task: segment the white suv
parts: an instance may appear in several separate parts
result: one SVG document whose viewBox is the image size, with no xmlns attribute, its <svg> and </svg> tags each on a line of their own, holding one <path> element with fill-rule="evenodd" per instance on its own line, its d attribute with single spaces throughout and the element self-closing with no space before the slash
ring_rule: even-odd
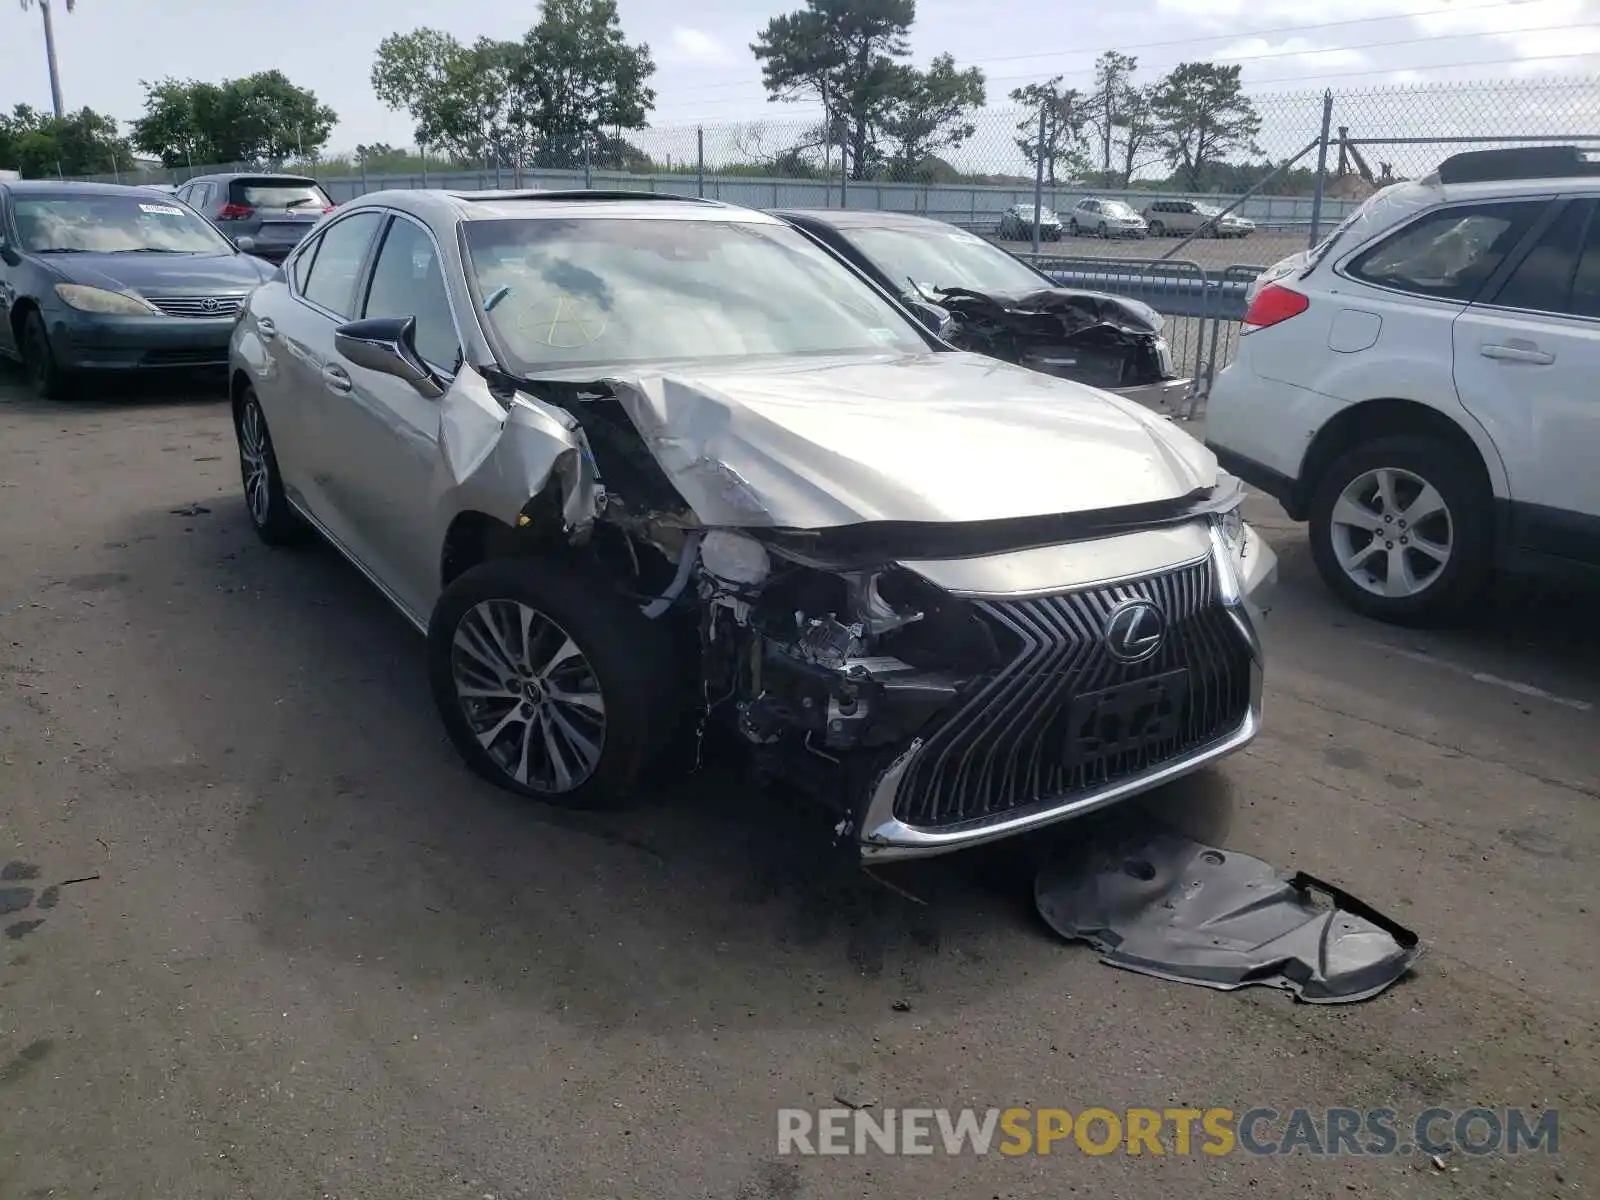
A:
<svg viewBox="0 0 1600 1200">
<path fill-rule="evenodd" d="M 1496 571 L 1600 566 L 1600 167 L 1571 146 L 1456 154 L 1424 180 L 1395 184 L 1375 194 L 1315 249 L 1282 261 L 1254 284 L 1236 359 L 1218 377 L 1208 403 L 1207 442 L 1229 470 L 1278 498 L 1293 519 L 1309 521 L 1313 559 L 1330 588 L 1360 613 L 1395 622 L 1423 622 L 1462 608 Z"/>
</svg>

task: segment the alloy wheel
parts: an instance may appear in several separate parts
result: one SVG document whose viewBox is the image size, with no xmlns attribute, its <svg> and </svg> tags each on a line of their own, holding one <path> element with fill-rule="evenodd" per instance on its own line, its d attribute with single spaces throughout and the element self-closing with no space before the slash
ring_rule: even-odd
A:
<svg viewBox="0 0 1600 1200">
<path fill-rule="evenodd" d="M 451 673 L 457 700 L 475 738 L 498 767 L 517 783 L 535 791 L 553 794 L 569 793 L 587 781 L 600 763 L 606 730 L 606 708 L 599 681 L 586 656 L 558 623 L 530 606 L 511 599 L 489 599 L 476 604 L 463 615 L 452 638 Z"/>
<path fill-rule="evenodd" d="M 258 404 L 253 398 L 244 403 L 239 422 L 239 447 L 242 479 L 249 514 L 257 526 L 265 526 L 271 517 L 269 444 L 264 417 Z"/>
<path fill-rule="evenodd" d="M 1333 552 L 1345 574 L 1359 587 L 1375 595 L 1391 598 L 1414 597 L 1431 587 L 1443 573 L 1451 558 L 1455 531 L 1451 512 L 1439 490 L 1416 473 L 1399 468 L 1385 467 L 1365 471 L 1347 483 L 1333 506 L 1329 531 Z"/>
</svg>

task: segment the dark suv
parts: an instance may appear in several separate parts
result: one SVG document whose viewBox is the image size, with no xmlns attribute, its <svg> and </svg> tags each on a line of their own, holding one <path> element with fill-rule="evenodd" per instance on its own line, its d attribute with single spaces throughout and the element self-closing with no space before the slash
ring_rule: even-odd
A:
<svg viewBox="0 0 1600 1200">
<path fill-rule="evenodd" d="M 178 198 L 212 220 L 242 250 L 272 262 L 281 262 L 323 215 L 335 206 L 316 179 L 280 174 L 225 174 L 196 177 L 177 189 Z"/>
</svg>

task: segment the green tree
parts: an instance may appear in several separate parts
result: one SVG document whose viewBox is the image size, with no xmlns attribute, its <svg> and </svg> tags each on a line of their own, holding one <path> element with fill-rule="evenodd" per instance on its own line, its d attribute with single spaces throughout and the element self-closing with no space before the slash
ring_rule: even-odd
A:
<svg viewBox="0 0 1600 1200">
<path fill-rule="evenodd" d="M 1078 89 L 1062 88 L 1062 76 L 1056 76 L 1045 82 L 1020 87 L 1010 92 L 1010 98 L 1026 111 L 1018 122 L 1016 144 L 1031 165 L 1043 157 L 1046 181 L 1053 186 L 1087 170 L 1089 162 L 1085 149 L 1084 138 L 1089 116 L 1089 99 Z M 1041 143 L 1039 114 L 1042 108 L 1045 116 L 1043 138 Z"/>
<path fill-rule="evenodd" d="M 85 108 L 58 118 L 20 104 L 8 115 L 0 113 L 0 168 L 15 170 L 30 178 L 88 175 L 110 175 L 133 169 L 132 149 L 115 119 Z"/>
<path fill-rule="evenodd" d="M 406 110 L 415 122 L 416 141 L 434 153 L 467 162 L 495 162 L 510 166 L 526 148 L 530 134 L 514 91 L 515 77 L 523 55 L 522 44 L 481 38 L 469 48 L 447 33 L 426 27 L 408 33 L 390 35 L 380 43 L 370 77 L 376 96 L 391 108 Z"/>
<path fill-rule="evenodd" d="M 1138 92 L 1132 80 L 1137 68 L 1137 58 L 1114 51 L 1106 51 L 1097 59 L 1094 69 L 1094 88 L 1090 98 L 1088 119 L 1100 141 L 1102 170 L 1109 173 L 1113 163 L 1113 143 L 1116 131 L 1126 123 L 1128 110 L 1137 103 Z"/>
<path fill-rule="evenodd" d="M 852 178 L 868 178 L 879 156 L 878 138 L 897 103 L 911 88 L 911 73 L 903 61 L 910 56 L 909 32 L 915 18 L 915 0 L 806 0 L 806 8 L 772 18 L 750 48 L 762 65 L 763 81 L 770 100 L 816 102 L 823 108 L 825 129 L 842 124 L 848 148 Z"/>
<path fill-rule="evenodd" d="M 958 70 L 951 54 L 936 55 L 926 71 L 907 71 L 901 93 L 891 101 L 884 116 L 883 131 L 889 145 L 885 163 L 892 178 L 907 179 L 924 174 L 937 152 L 959 146 L 976 132 L 970 116 L 986 102 L 985 76 L 979 67 Z"/>
<path fill-rule="evenodd" d="M 1157 84 L 1151 96 L 1150 116 L 1155 138 L 1163 150 L 1168 164 L 1186 181 L 1190 189 L 1199 191 L 1208 167 L 1234 152 L 1259 153 L 1254 142 L 1262 121 L 1251 99 L 1242 92 L 1240 66 L 1201 62 L 1182 63 Z"/>
<path fill-rule="evenodd" d="M 621 130 L 643 128 L 655 103 L 655 92 L 648 85 L 655 68 L 648 44 L 630 45 L 623 34 L 615 0 L 544 0 L 539 21 L 523 38 L 519 55 L 510 70 L 513 123 L 536 132 L 535 167 L 572 167 L 583 161 L 586 146 L 597 160 L 626 158 L 620 139 Z"/>
<path fill-rule="evenodd" d="M 279 161 L 292 155 L 313 159 L 326 144 L 338 118 L 334 110 L 320 103 L 312 91 L 295 86 L 281 71 L 271 70 L 217 84 L 195 80 L 164 79 L 156 82 L 142 81 L 145 92 L 145 114 L 132 123 L 133 141 L 140 148 L 160 157 L 167 166 L 210 163 Z"/>
</svg>

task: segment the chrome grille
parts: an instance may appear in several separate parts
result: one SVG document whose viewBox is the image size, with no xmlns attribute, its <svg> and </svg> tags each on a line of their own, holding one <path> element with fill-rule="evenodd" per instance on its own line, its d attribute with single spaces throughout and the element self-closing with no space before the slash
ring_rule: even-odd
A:
<svg viewBox="0 0 1600 1200">
<path fill-rule="evenodd" d="M 1210 559 L 1139 580 L 1035 599 L 975 604 L 1003 642 L 1020 647 L 1003 669 L 973 683 L 924 738 L 923 751 L 912 760 L 896 792 L 895 815 L 909 826 L 942 827 L 988 818 L 1071 797 L 1075 793 L 1117 781 L 1222 738 L 1243 723 L 1250 705 L 1251 650 L 1219 602 Z M 1074 700 L 1120 685 L 1145 683 L 1156 689 L 1177 678 L 1185 685 L 1172 693 L 1171 712 L 1157 735 L 1133 748 L 1098 752 L 1095 735 L 1075 726 Z M 1103 633 L 1108 615 L 1115 606 L 1136 597 L 1155 602 L 1166 616 L 1167 632 L 1160 649 L 1149 659 L 1130 665 L 1116 661 L 1106 650 Z"/>
<path fill-rule="evenodd" d="M 208 296 L 146 297 L 147 301 L 169 316 L 191 318 L 219 318 L 236 316 L 245 298 L 241 294 Z"/>
</svg>

